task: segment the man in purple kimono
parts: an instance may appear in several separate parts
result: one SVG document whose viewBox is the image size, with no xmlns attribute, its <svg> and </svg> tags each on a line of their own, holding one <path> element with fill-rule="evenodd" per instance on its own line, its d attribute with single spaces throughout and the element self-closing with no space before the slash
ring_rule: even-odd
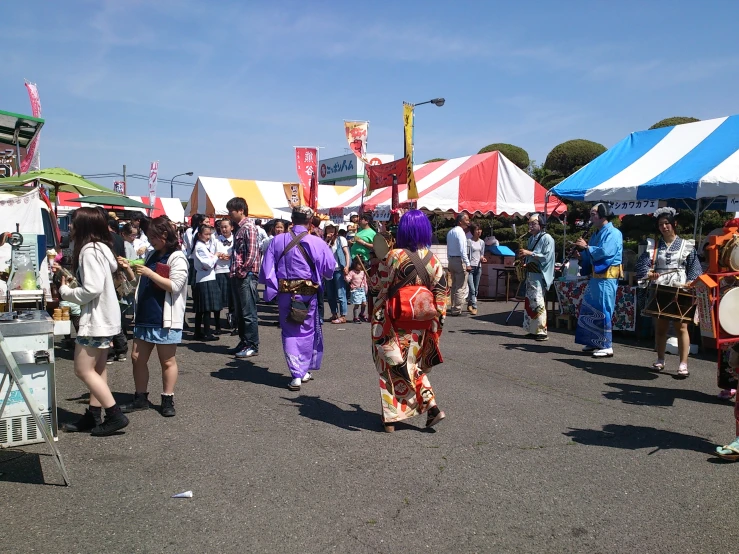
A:
<svg viewBox="0 0 739 554">
<path fill-rule="evenodd" d="M 292 230 L 274 237 L 264 254 L 258 282 L 265 285 L 264 300 L 269 301 L 277 297 L 280 324 L 286 361 L 293 379 L 287 387 L 293 391 L 300 391 L 301 384 L 312 379 L 312 371 L 320 369 L 323 355 L 323 341 L 318 308 L 318 291 L 323 280 L 332 278 L 336 262 L 330 247 L 321 239 L 308 233 L 308 225 L 314 212 L 306 205 L 292 210 Z M 308 315 L 301 324 L 288 317 L 292 307 L 301 308 L 300 303 L 304 303 Z M 295 237 L 300 237 L 299 243 Z"/>
</svg>

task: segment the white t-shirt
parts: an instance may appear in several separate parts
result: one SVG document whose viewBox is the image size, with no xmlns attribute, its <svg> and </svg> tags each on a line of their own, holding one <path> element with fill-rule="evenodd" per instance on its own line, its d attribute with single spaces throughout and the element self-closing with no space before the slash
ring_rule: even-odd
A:
<svg viewBox="0 0 739 554">
<path fill-rule="evenodd" d="M 340 248 L 348 247 L 348 243 L 346 237 L 338 236 L 335 242 L 331 247 L 336 263 L 335 270 L 343 269 L 344 266 L 341 265 L 339 254 Z M 346 251 L 343 255 L 345 259 L 345 265 L 348 265 L 349 260 L 347 260 Z"/>
<path fill-rule="evenodd" d="M 481 260 L 485 248 L 485 244 L 482 239 L 474 240 L 470 239 L 470 267 L 476 267 L 481 265 Z"/>
</svg>

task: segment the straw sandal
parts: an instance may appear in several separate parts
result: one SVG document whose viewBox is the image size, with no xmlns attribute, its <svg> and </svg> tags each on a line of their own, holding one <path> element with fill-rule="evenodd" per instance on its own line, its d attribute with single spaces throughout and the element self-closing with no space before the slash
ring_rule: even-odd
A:
<svg viewBox="0 0 739 554">
<path fill-rule="evenodd" d="M 721 458 L 727 460 L 731 461 L 735 461 L 739 460 L 739 436 L 733 442 L 727 445 L 720 447 L 716 447 L 715 454 Z"/>
</svg>

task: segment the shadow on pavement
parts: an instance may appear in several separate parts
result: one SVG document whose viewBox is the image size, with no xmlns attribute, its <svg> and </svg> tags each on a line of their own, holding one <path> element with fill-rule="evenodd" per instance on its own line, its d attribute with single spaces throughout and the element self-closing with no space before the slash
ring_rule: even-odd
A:
<svg viewBox="0 0 739 554">
<path fill-rule="evenodd" d="M 571 439 L 575 443 L 592 446 L 599 446 L 632 450 L 647 448 L 654 448 L 650 455 L 660 450 L 674 449 L 691 450 L 696 452 L 709 453 L 713 452 L 716 445 L 704 438 L 650 427 L 627 425 L 609 424 L 604 426 L 602 430 L 582 429 L 573 429 L 563 434 Z"/>
<path fill-rule="evenodd" d="M 327 401 L 315 396 L 301 396 L 293 398 L 282 397 L 283 399 L 292 402 L 298 406 L 300 415 L 313 420 L 327 423 L 346 430 L 353 431 L 365 430 L 377 432 L 383 432 L 379 414 L 363 410 L 358 404 L 349 404 L 353 409 L 345 410 Z"/>
<path fill-rule="evenodd" d="M 248 359 L 243 361 L 230 361 L 227 366 L 215 371 L 211 371 L 211 376 L 220 379 L 228 381 L 240 381 L 269 386 L 277 388 L 285 388 L 289 381 L 288 377 L 280 373 L 269 372 L 268 368 L 255 365 Z"/>
<path fill-rule="evenodd" d="M 656 406 L 666 407 L 673 406 L 676 399 L 711 404 L 729 405 L 728 403 L 720 399 L 715 395 L 709 394 L 699 391 L 687 389 L 673 389 L 658 387 L 649 387 L 624 383 L 604 383 L 607 386 L 622 390 L 605 392 L 603 396 L 608 399 L 615 400 L 619 400 L 626 404 Z"/>
<path fill-rule="evenodd" d="M 570 349 L 539 342 L 527 338 L 525 342 L 506 344 L 502 344 L 500 345 L 509 350 L 518 350 L 526 352 L 531 352 L 543 354 L 555 354 L 566 355 L 577 354 L 577 352 Z"/>
<path fill-rule="evenodd" d="M 608 358 L 603 359 L 589 358 L 585 359 L 567 358 L 562 359 L 555 359 L 554 361 L 565 363 L 576 369 L 582 370 L 592 374 L 612 378 L 628 380 L 653 380 L 658 378 L 658 374 L 650 368 L 631 365 L 614 363 Z"/>
<path fill-rule="evenodd" d="M 41 454 L 29 453 L 16 449 L 11 450 L 0 450 L 0 482 L 5 481 L 10 482 L 32 484 L 46 484 L 59 486 L 63 486 L 56 483 L 46 483 L 41 464 Z"/>
</svg>

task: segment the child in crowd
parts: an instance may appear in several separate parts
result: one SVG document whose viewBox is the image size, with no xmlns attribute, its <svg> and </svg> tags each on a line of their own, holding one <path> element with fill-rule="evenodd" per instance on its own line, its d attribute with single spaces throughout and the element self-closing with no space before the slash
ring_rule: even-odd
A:
<svg viewBox="0 0 739 554">
<path fill-rule="evenodd" d="M 221 300 L 221 293 L 216 280 L 215 267 L 217 260 L 226 255 L 218 253 L 215 243 L 211 239 L 213 228 L 205 222 L 198 227 L 193 246 L 193 257 L 195 272 L 195 290 L 193 294 L 193 302 L 195 314 L 195 330 L 194 339 L 207 342 L 219 340 L 210 332 L 210 312 L 218 312 L 222 309 Z"/>
<path fill-rule="evenodd" d="M 366 315 L 367 298 L 366 295 L 367 284 L 366 275 L 362 268 L 361 261 L 356 257 L 352 263 L 351 269 L 348 273 L 345 278 L 350 287 L 350 298 L 349 303 L 353 304 L 353 322 L 356 323 L 369 321 Z M 361 306 L 361 310 L 358 317 L 358 310 Z"/>
<path fill-rule="evenodd" d="M 219 255 L 215 268 L 216 279 L 221 295 L 221 304 L 222 308 L 228 308 L 227 321 L 229 327 L 233 328 L 232 321 L 233 306 L 232 303 L 232 290 L 230 272 L 230 263 L 233 250 L 233 235 L 232 222 L 228 219 L 222 219 L 219 225 L 220 233 L 217 238 L 217 255 Z M 220 312 L 214 312 L 216 333 L 221 332 Z"/>
</svg>

